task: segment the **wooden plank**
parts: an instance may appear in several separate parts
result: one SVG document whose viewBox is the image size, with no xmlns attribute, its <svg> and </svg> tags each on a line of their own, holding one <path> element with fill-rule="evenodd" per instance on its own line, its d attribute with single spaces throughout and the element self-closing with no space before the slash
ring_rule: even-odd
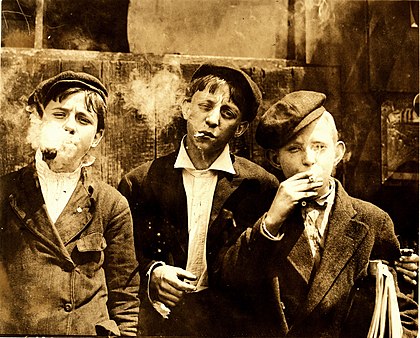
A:
<svg viewBox="0 0 420 338">
<path fill-rule="evenodd" d="M 43 23 L 44 15 L 44 0 L 36 0 L 36 7 L 35 28 L 35 33 L 34 48 L 40 49 L 43 48 L 43 33 L 44 27 Z"/>
</svg>

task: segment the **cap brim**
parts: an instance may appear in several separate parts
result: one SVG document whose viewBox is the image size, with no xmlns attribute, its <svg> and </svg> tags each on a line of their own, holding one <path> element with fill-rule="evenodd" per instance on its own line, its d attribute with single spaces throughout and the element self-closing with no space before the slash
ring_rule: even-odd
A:
<svg viewBox="0 0 420 338">
<path fill-rule="evenodd" d="M 301 130 L 320 117 L 326 111 L 325 107 L 321 106 L 310 113 L 303 118 L 299 123 L 293 130 L 291 134 L 291 135 L 295 135 Z"/>
</svg>

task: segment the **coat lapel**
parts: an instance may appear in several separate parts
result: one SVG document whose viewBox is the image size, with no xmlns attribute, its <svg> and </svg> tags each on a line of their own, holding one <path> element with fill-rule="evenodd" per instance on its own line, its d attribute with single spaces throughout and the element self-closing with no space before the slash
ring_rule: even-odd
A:
<svg viewBox="0 0 420 338">
<path fill-rule="evenodd" d="M 325 298 L 338 276 L 343 270 L 349 260 L 354 254 L 362 241 L 367 234 L 368 230 L 365 224 L 353 220 L 356 213 L 352 205 L 349 197 L 340 184 L 337 181 L 337 193 L 334 206 L 329 220 L 329 227 L 325 243 L 324 252 L 318 269 L 311 284 L 306 304 L 301 308 L 307 314 L 313 311 L 318 304 Z"/>
<path fill-rule="evenodd" d="M 300 275 L 307 285 L 308 285 L 311 274 L 314 262 L 308 238 L 304 230 L 302 230 L 300 235 L 296 243 L 290 252 L 287 258 L 290 263 L 296 270 Z"/>
<path fill-rule="evenodd" d="M 223 173 L 219 173 L 218 181 L 215 190 L 210 218 L 209 227 L 211 227 L 218 216 L 222 208 L 227 200 L 240 185 L 243 180 L 243 178 L 238 175 L 238 170 L 236 167 L 235 169 L 237 173 L 233 178 L 230 174 Z"/>
<path fill-rule="evenodd" d="M 60 256 L 69 261 L 72 261 L 57 231 L 48 215 L 36 172 L 34 166 L 28 166 L 22 173 L 22 177 L 20 183 L 20 188 L 16 194 L 10 197 L 10 205 L 29 231 L 56 252 Z"/>
<path fill-rule="evenodd" d="M 92 218 L 92 210 L 94 206 L 95 197 L 93 185 L 89 185 L 87 191 L 81 179 L 79 181 L 69 201 L 60 215 L 55 224 L 55 226 L 62 241 L 65 245 L 86 228 Z"/>
</svg>

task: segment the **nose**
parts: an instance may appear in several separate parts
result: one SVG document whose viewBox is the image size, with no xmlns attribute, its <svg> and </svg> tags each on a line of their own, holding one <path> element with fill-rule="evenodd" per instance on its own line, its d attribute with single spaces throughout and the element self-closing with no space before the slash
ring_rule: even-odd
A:
<svg viewBox="0 0 420 338">
<path fill-rule="evenodd" d="M 316 163 L 317 162 L 317 158 L 318 152 L 311 148 L 312 147 L 307 147 L 305 150 L 303 157 L 303 164 L 307 166 L 310 166 Z"/>
<path fill-rule="evenodd" d="M 220 119 L 220 108 L 218 107 L 213 108 L 208 114 L 206 118 L 206 123 L 211 127 L 215 127 L 219 125 Z"/>
<path fill-rule="evenodd" d="M 76 121 L 74 117 L 73 117 L 71 113 L 70 115 L 66 120 L 64 124 L 64 130 L 68 132 L 73 135 L 74 133 L 75 135 L 76 125 Z"/>
</svg>

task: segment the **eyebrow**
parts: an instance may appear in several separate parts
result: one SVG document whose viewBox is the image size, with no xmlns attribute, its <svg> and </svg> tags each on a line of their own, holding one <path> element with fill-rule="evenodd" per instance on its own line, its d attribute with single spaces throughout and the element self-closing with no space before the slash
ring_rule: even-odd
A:
<svg viewBox="0 0 420 338">
<path fill-rule="evenodd" d="M 88 116 L 93 116 L 97 113 L 93 112 L 92 112 L 87 109 L 83 110 L 77 110 L 76 113 L 80 113 L 84 114 Z M 62 107 L 54 107 L 53 110 L 57 110 L 65 112 L 69 112 L 73 109 Z"/>
</svg>

